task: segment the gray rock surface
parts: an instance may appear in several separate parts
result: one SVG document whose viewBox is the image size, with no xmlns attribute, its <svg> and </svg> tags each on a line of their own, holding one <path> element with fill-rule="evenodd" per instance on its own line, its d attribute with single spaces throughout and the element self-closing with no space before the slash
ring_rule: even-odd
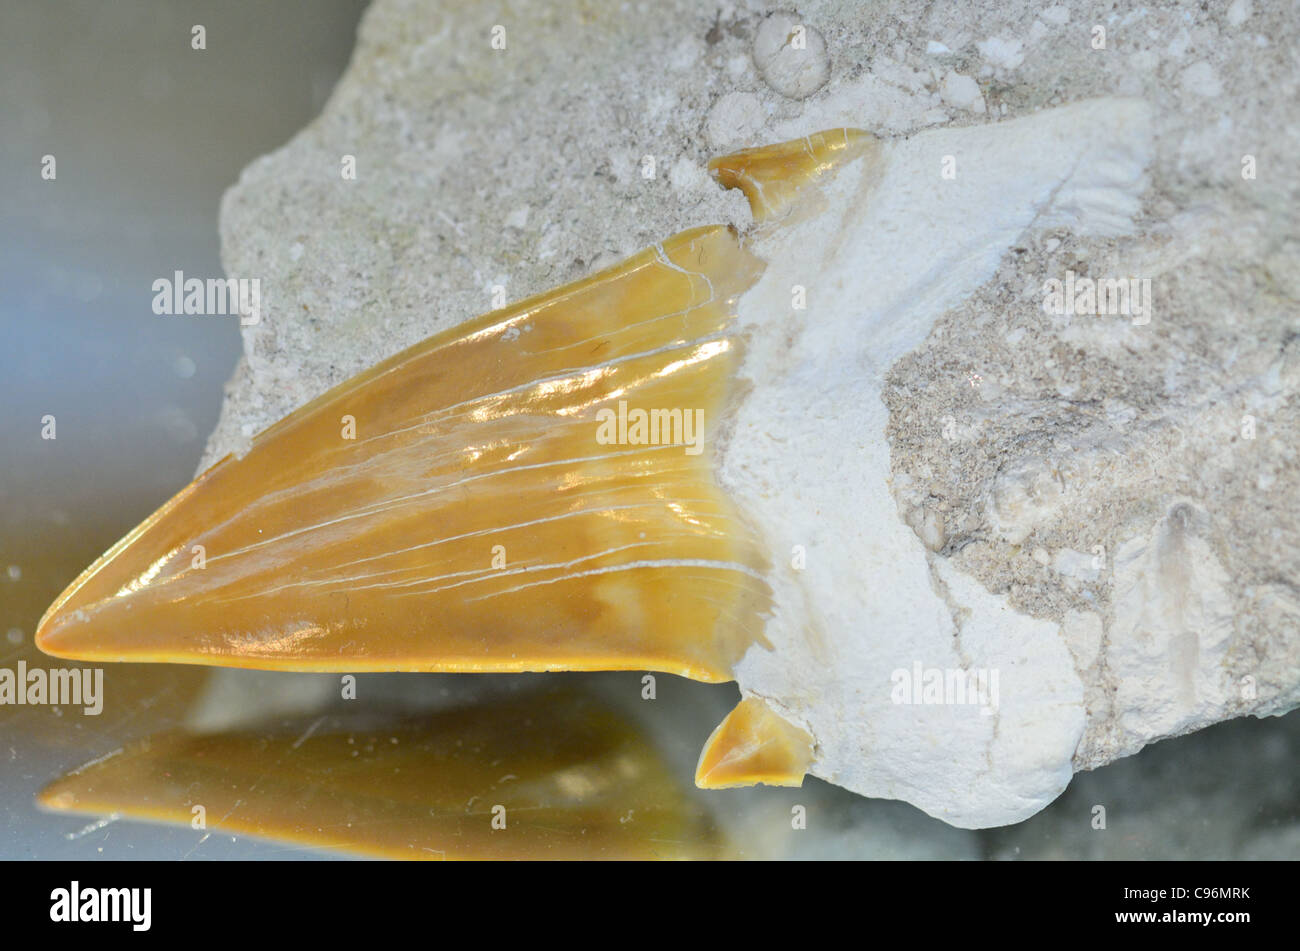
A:
<svg viewBox="0 0 1300 951">
<path fill-rule="evenodd" d="M 1300 123 L 1295 122 L 1297 16 L 1291 4 L 1237 0 L 1225 5 L 996 2 L 964 5 L 807 3 L 792 12 L 752 3 L 459 7 L 427 0 L 378 0 L 365 16 L 352 65 L 319 118 L 283 148 L 250 164 L 222 204 L 223 259 L 229 275 L 262 280 L 262 322 L 243 329 L 245 348 L 204 463 L 241 448 L 253 433 L 379 359 L 490 308 L 496 286 L 512 301 L 574 279 L 687 226 L 750 220 L 743 198 L 712 183 L 704 165 L 717 152 L 850 124 L 890 137 L 942 126 L 990 123 L 1101 95 L 1137 96 L 1152 105 L 1150 179 L 1134 235 L 1110 238 L 1037 231 L 1006 255 L 996 276 L 937 322 L 924 345 L 894 364 L 884 393 L 898 514 L 932 551 L 1024 613 L 1059 624 L 1084 688 L 1087 723 L 1074 766 L 1091 769 L 1165 738 L 1243 713 L 1276 714 L 1300 704 L 1300 471 L 1295 459 L 1300 375 Z M 1046 313 L 1045 281 L 1077 277 L 1150 279 L 1151 317 Z M 810 26 L 809 50 L 830 68 L 826 82 L 758 38 L 773 11 Z M 505 49 L 493 48 L 494 26 L 504 27 Z"/>
</svg>

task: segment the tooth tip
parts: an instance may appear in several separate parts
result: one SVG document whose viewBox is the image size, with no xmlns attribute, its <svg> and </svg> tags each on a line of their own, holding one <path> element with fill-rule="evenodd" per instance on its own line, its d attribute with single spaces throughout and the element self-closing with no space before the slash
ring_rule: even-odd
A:
<svg viewBox="0 0 1300 951">
<path fill-rule="evenodd" d="M 75 617 L 75 609 L 68 610 L 60 602 L 56 602 L 41 619 L 33 637 L 33 642 L 40 651 L 49 656 L 74 660 L 89 659 L 85 652 L 88 645 L 78 643 L 77 634 L 84 625 L 78 623 Z"/>
<path fill-rule="evenodd" d="M 62 781 L 57 781 L 39 791 L 35 797 L 35 802 L 38 807 L 47 811 L 67 811 L 75 805 L 75 798 L 62 789 Z"/>
<path fill-rule="evenodd" d="M 59 617 L 50 611 L 40 621 L 33 637 L 33 641 L 36 647 L 45 654 L 56 657 L 68 657 L 67 651 L 58 643 L 57 634 Z"/>
<path fill-rule="evenodd" d="M 101 626 L 92 622 L 75 603 L 63 603 L 62 599 L 49 609 L 39 623 L 33 638 L 34 645 L 45 655 L 60 659 L 84 662 L 127 662 L 133 660 L 130 642 L 118 641 L 106 633 Z"/>
<path fill-rule="evenodd" d="M 87 652 L 93 650 L 94 640 L 88 618 L 84 612 L 87 602 L 84 590 L 87 584 L 113 562 L 115 554 L 123 547 L 131 536 L 128 535 L 86 569 L 60 593 L 44 613 L 37 625 L 33 640 L 35 646 L 45 654 L 61 658 L 78 660 L 91 659 Z"/>
</svg>

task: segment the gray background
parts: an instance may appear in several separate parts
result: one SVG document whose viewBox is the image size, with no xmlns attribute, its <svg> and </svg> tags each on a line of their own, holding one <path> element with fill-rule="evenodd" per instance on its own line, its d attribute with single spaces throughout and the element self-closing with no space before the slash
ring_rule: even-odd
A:
<svg viewBox="0 0 1300 951">
<path fill-rule="evenodd" d="M 151 312 L 152 282 L 179 269 L 192 276 L 221 276 L 217 216 L 220 196 L 250 160 L 279 146 L 319 111 L 349 57 L 362 0 L 227 0 L 218 4 L 154 0 L 0 0 L 0 314 L 4 343 L 0 353 L 0 665 L 13 668 L 20 659 L 49 666 L 31 644 L 31 635 L 46 606 L 86 565 L 191 478 L 241 346 L 235 317 L 158 317 Z M 0 857 L 179 856 L 194 848 L 195 834 L 120 822 L 95 834 L 67 839 L 89 822 L 35 811 L 34 792 L 59 773 L 173 722 L 203 674 L 185 670 L 106 670 L 107 708 L 97 719 L 46 707 L 0 707 Z M 261 854 L 268 848 L 212 836 L 196 854 L 217 856 Z M 57 157 L 57 179 L 43 182 L 39 164 L 46 153 Z M 40 439 L 40 419 L 50 413 L 57 419 L 57 440 Z M 193 24 L 207 27 L 207 51 L 190 49 Z"/>
</svg>

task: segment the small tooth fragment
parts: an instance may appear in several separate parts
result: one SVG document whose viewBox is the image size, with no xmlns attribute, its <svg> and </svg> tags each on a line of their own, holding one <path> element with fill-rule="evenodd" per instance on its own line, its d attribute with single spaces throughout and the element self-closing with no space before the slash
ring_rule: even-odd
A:
<svg viewBox="0 0 1300 951">
<path fill-rule="evenodd" d="M 800 139 L 743 150 L 711 160 L 708 166 L 710 172 L 724 187 L 741 189 L 748 200 L 756 221 L 766 221 L 786 215 L 792 208 L 795 198 L 810 186 L 823 182 L 826 176 L 851 161 L 878 150 L 878 139 L 862 130 L 841 128 L 817 133 Z"/>
<path fill-rule="evenodd" d="M 727 227 L 716 226 L 686 231 L 590 278 L 468 322 L 405 351 L 342 384 L 262 433 L 243 459 L 226 458 L 208 470 L 90 567 L 50 608 L 37 631 L 37 644 L 49 654 L 95 661 L 162 661 L 293 670 L 485 671 L 655 669 L 707 681 L 730 680 L 732 664 L 762 636 L 766 555 L 713 480 L 711 439 L 728 403 L 740 340 L 730 332 L 737 300 L 764 267 Z"/>
<path fill-rule="evenodd" d="M 42 808 L 96 816 L 114 814 L 190 827 L 201 811 L 207 831 L 246 835 L 379 858 L 444 859 L 716 858 L 729 851 L 713 820 L 629 722 L 587 697 L 572 692 L 542 690 L 509 701 L 421 715 L 328 716 L 272 720 L 245 730 L 203 735 L 174 732 L 154 736 L 51 782 L 37 797 Z"/>
<path fill-rule="evenodd" d="M 705 745 L 697 767 L 696 782 L 700 788 L 719 789 L 764 784 L 776 786 L 800 786 L 813 761 L 813 739 L 807 732 L 793 725 L 770 709 L 762 700 L 751 697 L 741 701 L 714 730 Z"/>
</svg>

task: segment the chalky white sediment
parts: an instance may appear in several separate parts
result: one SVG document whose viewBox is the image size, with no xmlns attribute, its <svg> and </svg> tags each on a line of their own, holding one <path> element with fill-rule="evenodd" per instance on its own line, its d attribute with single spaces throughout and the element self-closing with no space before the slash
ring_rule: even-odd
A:
<svg viewBox="0 0 1300 951">
<path fill-rule="evenodd" d="M 892 492 L 882 384 L 890 365 L 924 341 L 936 319 L 989 279 L 1008 250 L 1028 228 L 1067 227 L 1079 234 L 1122 235 L 1138 208 L 1148 156 L 1148 109 L 1141 101 L 1104 98 L 1008 122 L 927 132 L 883 143 L 880 157 L 851 163 L 829 185 L 827 208 L 811 218 L 772 230 L 753 244 L 769 268 L 740 302 L 739 319 L 749 338 L 742 374 L 750 388 L 723 432 L 718 478 L 764 535 L 773 554 L 774 613 L 765 632 L 774 649 L 752 648 L 737 670 L 740 686 L 810 732 L 817 743 L 814 774 L 868 796 L 903 799 L 954 825 L 976 828 L 1016 822 L 1036 813 L 1066 788 L 1085 721 L 1084 690 L 1059 624 L 1023 615 L 928 549 L 901 517 Z M 991 714 L 976 705 L 893 703 L 891 673 L 920 663 L 926 668 L 997 670 L 1000 702 Z M 807 309 L 793 309 L 796 286 L 806 289 Z M 796 545 L 806 554 L 802 570 L 791 565 Z"/>
</svg>

